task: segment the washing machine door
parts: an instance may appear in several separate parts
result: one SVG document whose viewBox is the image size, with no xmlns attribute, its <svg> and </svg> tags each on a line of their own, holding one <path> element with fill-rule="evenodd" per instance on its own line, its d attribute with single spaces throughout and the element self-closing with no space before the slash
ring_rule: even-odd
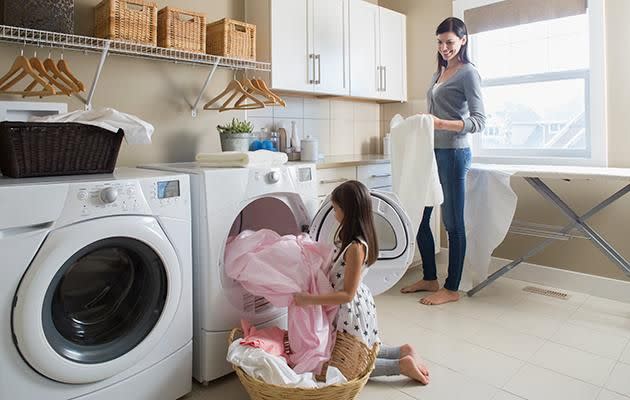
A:
<svg viewBox="0 0 630 400">
<path fill-rule="evenodd" d="M 126 370 L 150 353 L 169 327 L 178 306 L 182 288 L 180 264 L 175 251 L 162 229 L 154 218 L 137 216 L 120 216 L 103 218 L 66 226 L 50 233 L 33 259 L 17 290 L 12 313 L 12 325 L 16 346 L 27 363 L 43 376 L 62 383 L 81 384 L 103 380 Z"/>
<path fill-rule="evenodd" d="M 368 273 L 364 279 L 364 283 L 368 286 L 374 295 L 382 293 L 394 286 L 402 277 L 413 260 L 415 249 L 414 235 L 411 231 L 410 221 L 407 215 L 401 207 L 395 194 L 372 190 L 371 194 L 375 227 L 380 249 L 377 262 L 370 267 Z M 316 214 L 310 229 L 310 236 L 318 241 L 325 241 L 333 244 L 335 234 L 339 225 L 335 219 L 331 200 L 329 196 Z"/>
</svg>

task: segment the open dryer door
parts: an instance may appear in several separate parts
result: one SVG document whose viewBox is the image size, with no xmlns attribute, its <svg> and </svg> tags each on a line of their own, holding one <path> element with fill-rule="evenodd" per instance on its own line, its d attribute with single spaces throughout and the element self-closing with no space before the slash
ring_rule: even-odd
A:
<svg viewBox="0 0 630 400">
<path fill-rule="evenodd" d="M 375 227 L 380 249 L 377 262 L 370 267 L 364 281 L 374 295 L 381 294 L 395 285 L 402 277 L 413 260 L 415 249 L 414 235 L 411 229 L 409 218 L 400 205 L 398 200 L 394 193 L 376 191 L 371 191 Z M 310 236 L 315 240 L 333 243 L 338 224 L 334 216 L 330 195 L 316 214 L 310 228 Z"/>
</svg>

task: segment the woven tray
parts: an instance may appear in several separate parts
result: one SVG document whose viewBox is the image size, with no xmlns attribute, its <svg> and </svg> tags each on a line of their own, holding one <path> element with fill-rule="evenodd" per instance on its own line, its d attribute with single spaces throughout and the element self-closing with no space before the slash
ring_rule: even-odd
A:
<svg viewBox="0 0 630 400">
<path fill-rule="evenodd" d="M 5 176 L 16 178 L 84 174 L 109 173 L 113 172 L 116 162 L 124 133 L 120 130 L 115 133 L 96 126 L 74 123 L 1 122 L 0 127 L 0 169 Z"/>
</svg>

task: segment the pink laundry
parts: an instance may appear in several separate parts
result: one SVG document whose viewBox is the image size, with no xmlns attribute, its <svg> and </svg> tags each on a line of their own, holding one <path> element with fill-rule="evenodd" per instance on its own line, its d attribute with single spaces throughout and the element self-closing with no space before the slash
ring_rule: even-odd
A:
<svg viewBox="0 0 630 400">
<path fill-rule="evenodd" d="M 287 331 L 278 327 L 271 327 L 262 329 L 258 329 L 247 321 L 243 320 L 241 322 L 244 337 L 239 344 L 261 349 L 270 354 L 283 357 L 288 360 L 288 354 L 287 349 L 285 346 L 285 338 Z"/>
<path fill-rule="evenodd" d="M 333 324 L 338 310 L 338 306 L 320 306 L 298 307 L 293 304 L 293 294 L 301 292 L 316 294 L 330 293 L 333 289 L 327 276 L 333 256 L 334 246 L 315 242 L 307 235 L 295 236 L 291 235 L 281 236 L 270 230 L 264 229 L 256 232 L 245 231 L 227 241 L 225 255 L 225 266 L 227 275 L 239 282 L 246 290 L 255 295 L 264 297 L 276 307 L 288 307 L 288 335 L 290 347 L 292 352 L 289 356 L 289 363 L 297 373 L 311 372 L 319 373 L 324 362 L 329 360 L 334 345 L 335 331 Z"/>
</svg>

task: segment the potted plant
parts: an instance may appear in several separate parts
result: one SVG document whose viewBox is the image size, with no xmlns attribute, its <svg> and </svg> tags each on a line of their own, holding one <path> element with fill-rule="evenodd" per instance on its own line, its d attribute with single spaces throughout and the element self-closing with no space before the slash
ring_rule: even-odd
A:
<svg viewBox="0 0 630 400">
<path fill-rule="evenodd" d="M 252 134 L 253 126 L 251 122 L 245 121 L 240 121 L 236 118 L 233 118 L 232 122 L 224 125 L 218 125 L 217 129 L 220 135 L 221 145 L 223 151 L 235 151 L 244 152 L 248 151 L 252 142 L 255 138 L 255 134 Z"/>
</svg>

